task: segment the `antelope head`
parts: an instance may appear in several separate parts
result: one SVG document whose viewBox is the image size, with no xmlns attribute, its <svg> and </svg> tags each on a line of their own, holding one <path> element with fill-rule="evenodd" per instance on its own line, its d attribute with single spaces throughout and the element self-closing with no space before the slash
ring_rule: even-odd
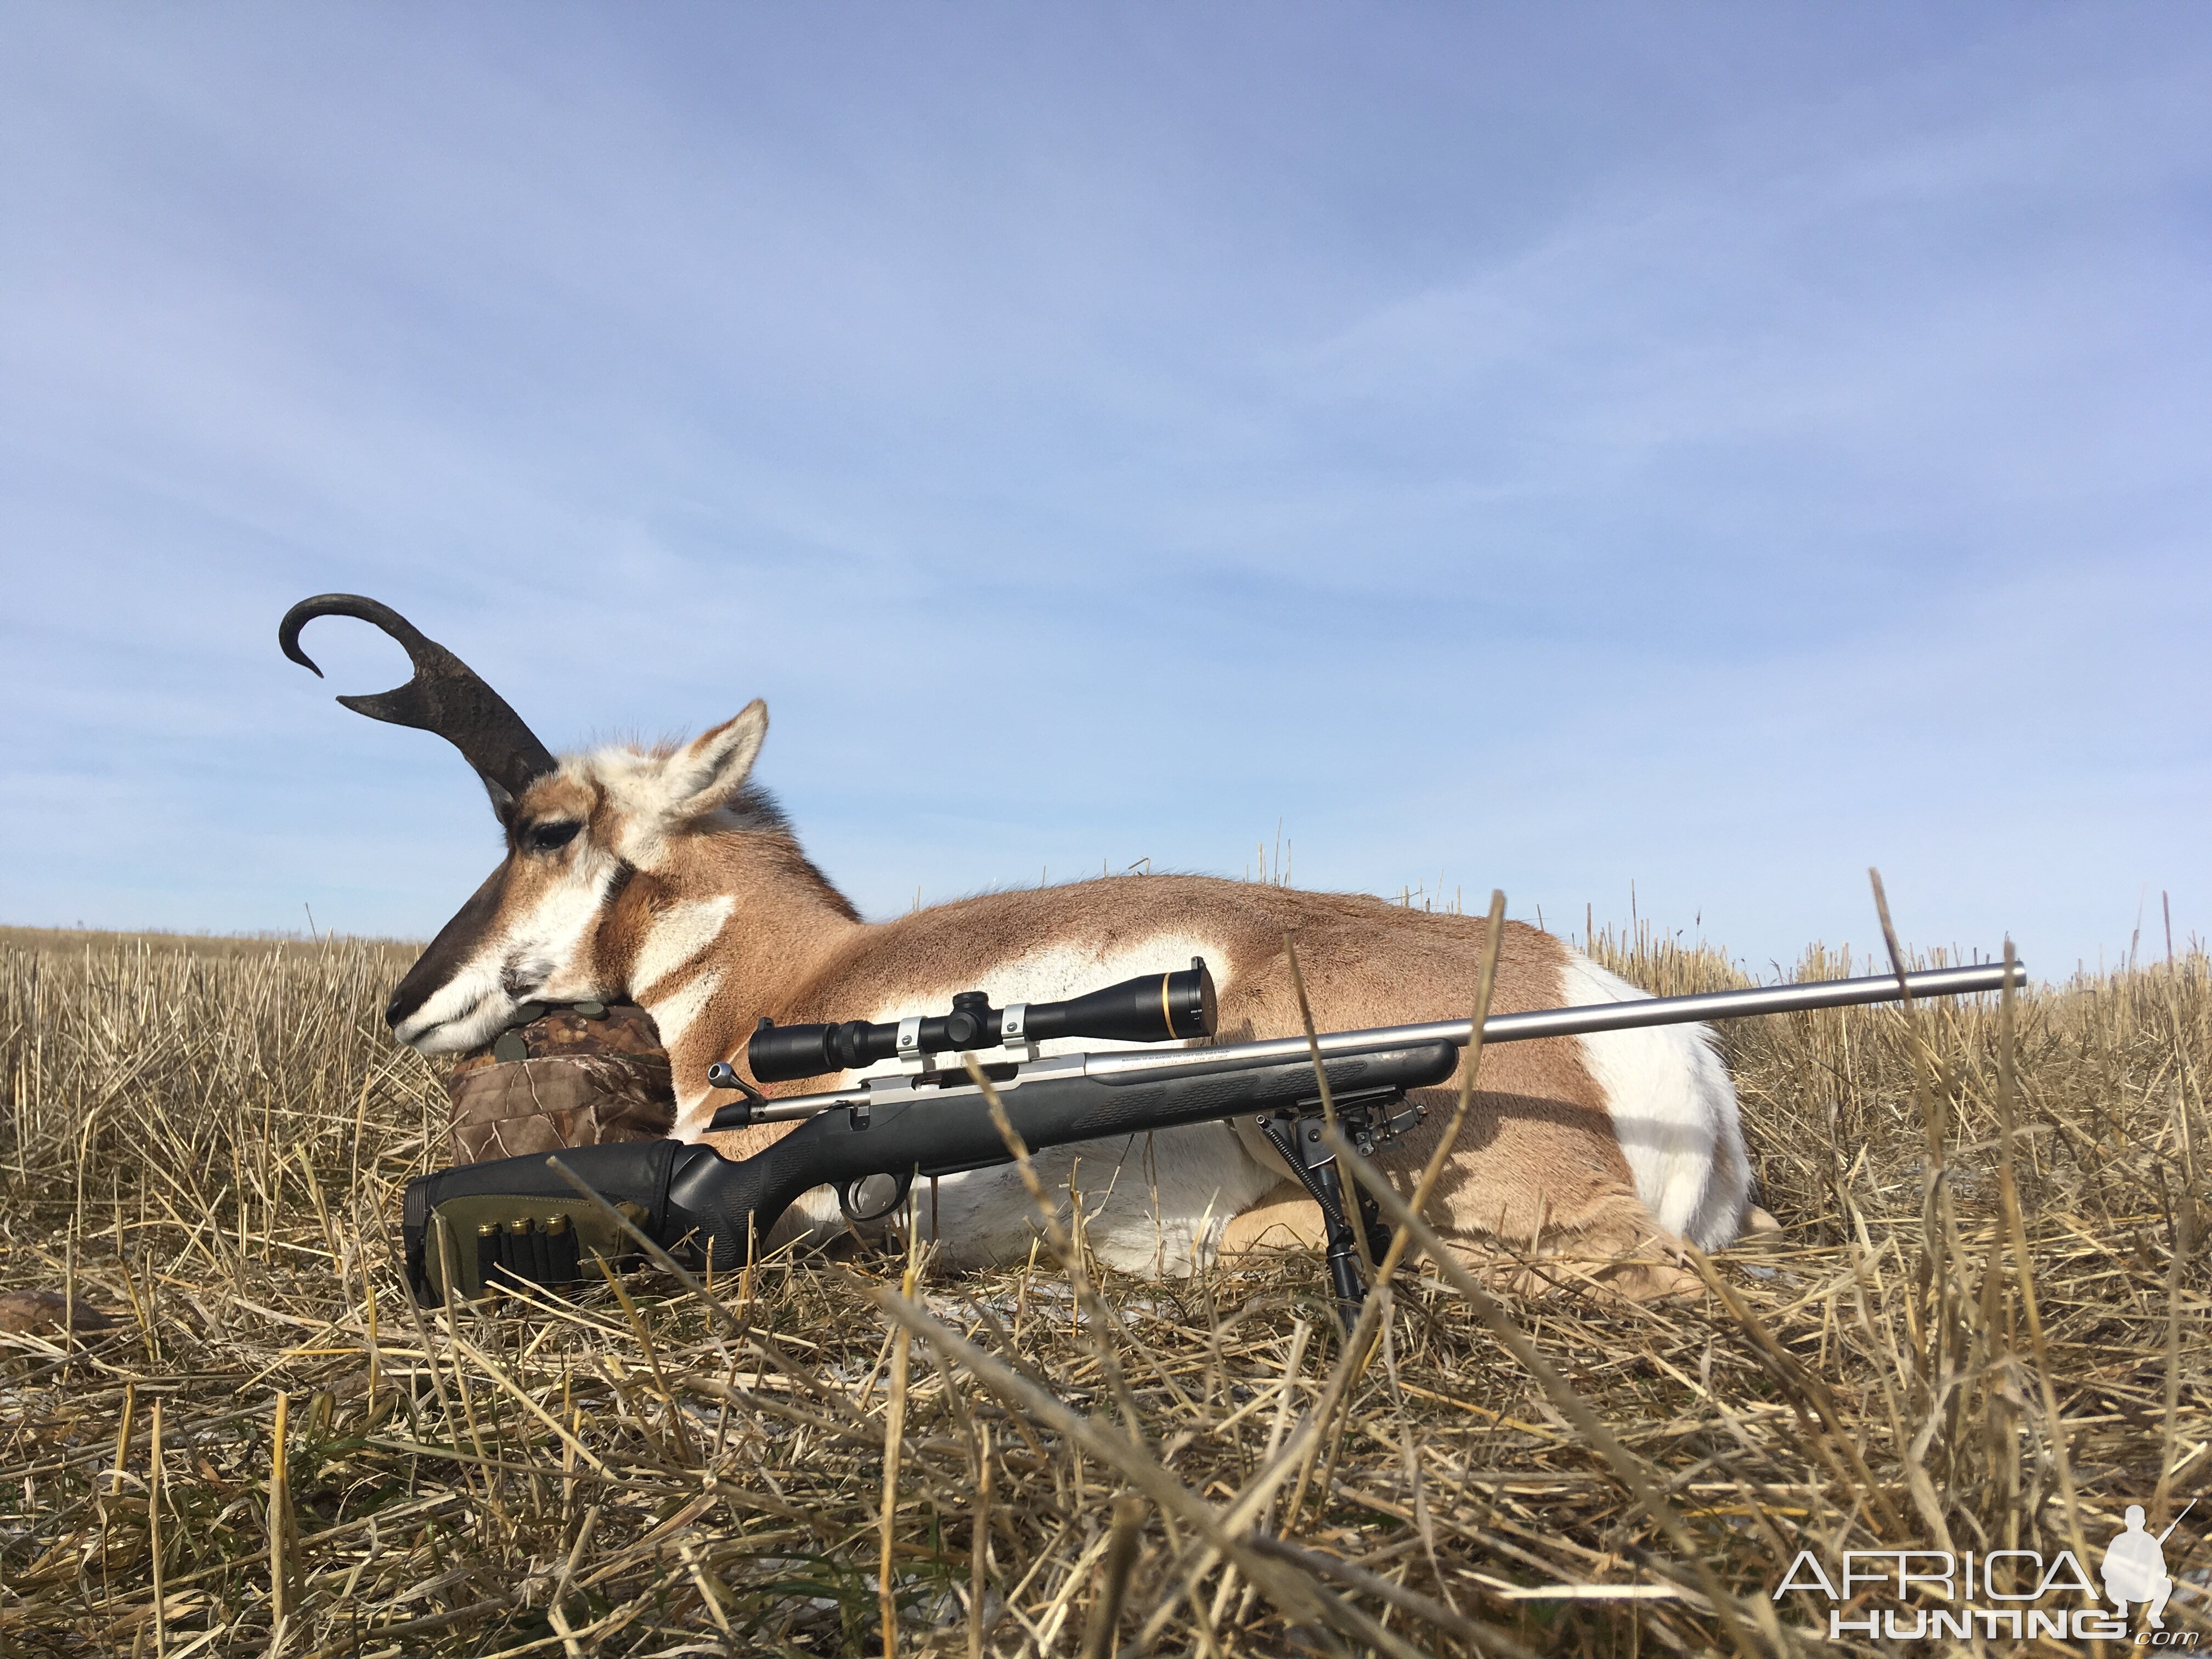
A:
<svg viewBox="0 0 2212 1659">
<path fill-rule="evenodd" d="M 681 882 L 670 883 L 671 866 L 697 831 L 767 830 L 789 845 L 780 812 L 746 782 L 768 727 L 765 704 L 757 699 L 732 719 L 677 748 L 647 752 L 618 748 L 558 761 L 505 702 L 461 661 L 385 605 L 356 595 L 324 594 L 294 605 L 280 625 L 279 643 L 289 659 L 321 674 L 298 644 L 301 629 L 313 617 L 337 614 L 371 622 L 405 647 L 416 671 L 406 684 L 378 696 L 339 697 L 340 703 L 372 718 L 430 731 L 453 743 L 482 780 L 506 839 L 502 862 L 436 936 L 397 988 L 386 1013 L 396 1038 L 427 1054 L 478 1048 L 509 1024 L 523 1002 L 614 1000 L 648 990 L 633 981 L 678 964 L 654 961 L 653 917 L 683 909 Z M 687 936 L 704 944 L 696 917 Z M 714 921 L 729 914 L 725 897 Z"/>
</svg>

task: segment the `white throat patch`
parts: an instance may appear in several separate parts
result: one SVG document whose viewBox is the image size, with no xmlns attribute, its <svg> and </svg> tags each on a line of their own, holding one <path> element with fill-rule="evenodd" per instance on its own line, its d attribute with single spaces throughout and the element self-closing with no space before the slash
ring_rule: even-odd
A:
<svg viewBox="0 0 2212 1659">
<path fill-rule="evenodd" d="M 735 896 L 726 895 L 678 903 L 659 915 L 639 947 L 629 976 L 631 993 L 645 1005 L 676 988 L 660 983 L 685 969 L 710 950 L 721 933 L 735 906 Z"/>
</svg>

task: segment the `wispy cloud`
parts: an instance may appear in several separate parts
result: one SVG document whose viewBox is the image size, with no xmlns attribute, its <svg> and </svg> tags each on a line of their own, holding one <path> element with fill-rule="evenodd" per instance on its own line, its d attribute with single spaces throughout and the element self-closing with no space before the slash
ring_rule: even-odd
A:
<svg viewBox="0 0 2212 1659">
<path fill-rule="evenodd" d="M 776 720 L 764 763 L 823 861 L 871 908 L 1133 860 L 1239 872 L 1282 817 L 1304 881 L 1394 892 L 1407 880 L 1510 889 L 1520 914 L 1645 909 L 1760 957 L 1866 930 L 1863 867 L 1880 861 L 1923 938 L 1992 945 L 2006 928 L 2053 965 L 2124 945 L 2144 882 L 2172 888 L 2184 926 L 2212 927 L 2201 855 L 2212 732 L 2190 677 L 2209 615 L 2209 25 L 2161 6 L 1799 13 L 1714 8 L 961 12 L 251 9 L 178 15 L 21 9 L 0 63 L 0 543 L 10 550 L 0 766 L 0 914 L 28 921 L 284 927 L 308 901 L 325 926 L 420 932 L 442 920 L 490 856 L 481 805 L 450 754 L 327 703 L 403 673 L 390 644 L 334 622 L 310 635 L 324 686 L 276 658 L 272 625 L 291 599 L 331 587 L 376 592 L 464 653 L 556 741 L 702 726 L 765 692 Z"/>
</svg>

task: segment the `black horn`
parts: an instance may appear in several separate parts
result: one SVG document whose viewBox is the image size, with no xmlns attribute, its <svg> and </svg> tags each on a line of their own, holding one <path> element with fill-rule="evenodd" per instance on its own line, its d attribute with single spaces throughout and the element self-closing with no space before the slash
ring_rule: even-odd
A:
<svg viewBox="0 0 2212 1659">
<path fill-rule="evenodd" d="M 507 702 L 454 654 L 425 636 L 391 607 L 362 596 L 331 592 L 304 599 L 289 609 L 279 626 L 279 643 L 286 657 L 321 676 L 322 672 L 301 647 L 298 636 L 306 623 L 318 617 L 340 615 L 369 622 L 404 646 L 415 668 L 413 678 L 398 688 L 374 696 L 340 696 L 338 703 L 373 719 L 427 730 L 449 740 L 486 781 L 510 796 L 520 795 L 532 781 L 556 769 L 554 757 Z"/>
</svg>

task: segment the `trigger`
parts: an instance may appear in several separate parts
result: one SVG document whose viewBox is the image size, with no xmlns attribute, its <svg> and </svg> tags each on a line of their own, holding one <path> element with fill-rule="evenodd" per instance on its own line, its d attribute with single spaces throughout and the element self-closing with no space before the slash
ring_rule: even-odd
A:
<svg viewBox="0 0 2212 1659">
<path fill-rule="evenodd" d="M 876 1173 L 848 1182 L 838 1189 L 840 1205 L 848 1220 L 856 1224 L 875 1222 L 893 1212 L 906 1200 L 910 1186 L 909 1176 Z"/>
</svg>

